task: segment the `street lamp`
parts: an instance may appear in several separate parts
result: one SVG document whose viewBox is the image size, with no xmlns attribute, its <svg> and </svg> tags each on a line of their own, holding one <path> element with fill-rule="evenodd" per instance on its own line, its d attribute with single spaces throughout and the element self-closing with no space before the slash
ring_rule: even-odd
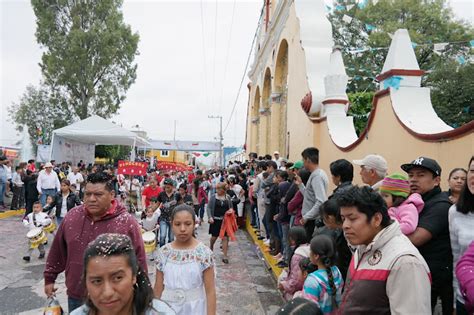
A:
<svg viewBox="0 0 474 315">
<path fill-rule="evenodd" d="M 219 150 L 220 158 L 220 163 L 219 163 L 221 167 L 224 167 L 224 162 L 223 145 L 223 141 L 222 122 L 222 116 L 213 116 L 211 115 L 207 117 L 211 119 L 219 119 L 220 121 L 220 127 L 219 138 L 220 152 Z"/>
</svg>

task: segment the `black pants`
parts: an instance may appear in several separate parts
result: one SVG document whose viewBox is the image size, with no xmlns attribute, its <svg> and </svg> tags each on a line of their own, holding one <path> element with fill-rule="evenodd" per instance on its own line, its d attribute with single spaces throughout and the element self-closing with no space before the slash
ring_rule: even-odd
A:
<svg viewBox="0 0 474 315">
<path fill-rule="evenodd" d="M 13 186 L 13 196 L 12 200 L 11 207 L 12 210 L 16 210 L 20 209 L 24 207 L 24 188 L 22 187 Z"/>
<path fill-rule="evenodd" d="M 432 312 L 437 304 L 438 296 L 441 300 L 442 308 L 442 315 L 451 315 L 453 312 L 453 303 L 454 299 L 453 294 L 453 284 L 452 286 L 453 279 L 452 262 L 450 266 L 440 267 L 436 267 L 430 266 L 431 273 L 432 277 L 431 300 Z"/>
<path fill-rule="evenodd" d="M 304 227 L 306 232 L 306 236 L 308 241 L 309 244 L 312 238 L 313 233 L 315 229 L 315 220 L 309 220 L 305 223 Z"/>
<path fill-rule="evenodd" d="M 33 203 L 39 199 L 26 199 L 26 209 L 25 216 L 29 214 L 30 213 L 32 213 Z"/>
</svg>

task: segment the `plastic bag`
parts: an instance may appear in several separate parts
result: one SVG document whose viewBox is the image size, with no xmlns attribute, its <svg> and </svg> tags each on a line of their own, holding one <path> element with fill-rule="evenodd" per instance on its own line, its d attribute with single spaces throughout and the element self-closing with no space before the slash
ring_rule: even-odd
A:
<svg viewBox="0 0 474 315">
<path fill-rule="evenodd" d="M 58 301 L 55 297 L 49 297 L 47 301 L 47 305 L 44 309 L 44 315 L 62 315 L 65 313 L 64 312 Z"/>
</svg>

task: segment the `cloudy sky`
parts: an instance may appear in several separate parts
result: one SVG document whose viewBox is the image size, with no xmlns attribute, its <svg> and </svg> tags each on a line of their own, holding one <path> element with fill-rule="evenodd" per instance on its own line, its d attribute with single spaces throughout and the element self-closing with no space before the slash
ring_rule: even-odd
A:
<svg viewBox="0 0 474 315">
<path fill-rule="evenodd" d="M 138 125 L 153 139 L 173 139 L 173 121 L 177 121 L 176 139 L 184 140 L 213 140 L 218 134 L 218 120 L 209 119 L 207 115 L 222 115 L 226 126 L 237 93 L 259 17 L 262 0 L 234 0 L 203 1 L 201 18 L 201 0 L 125 0 L 123 10 L 125 21 L 140 35 L 137 79 L 130 89 L 120 111 L 112 120 L 128 128 Z M 0 0 L 0 67 L 1 71 L 0 94 L 1 103 L 0 118 L 0 145 L 12 145 L 18 137 L 7 117 L 7 107 L 18 100 L 28 84 L 36 85 L 41 79 L 39 64 L 41 51 L 34 37 L 35 19 L 29 0 Z M 226 145 L 240 145 L 244 144 L 248 78 L 246 78 L 238 100 L 235 113 L 224 136 Z M 474 0 L 450 0 L 455 14 L 474 23 Z"/>
</svg>

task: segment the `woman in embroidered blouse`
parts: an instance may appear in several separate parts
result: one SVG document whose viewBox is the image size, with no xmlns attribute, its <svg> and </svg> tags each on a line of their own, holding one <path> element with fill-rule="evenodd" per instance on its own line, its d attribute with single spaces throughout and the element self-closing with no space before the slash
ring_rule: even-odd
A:
<svg viewBox="0 0 474 315">
<path fill-rule="evenodd" d="M 173 232 L 175 236 L 175 240 L 165 245 L 158 250 L 156 261 L 156 280 L 154 290 L 156 297 L 168 303 L 178 315 L 185 315 L 189 314 L 198 315 L 216 315 L 216 297 L 214 263 L 214 257 L 212 251 L 206 246 L 194 237 L 195 216 L 194 209 L 190 206 L 182 204 L 176 207 L 173 211 L 171 217 L 171 223 Z"/>
</svg>

